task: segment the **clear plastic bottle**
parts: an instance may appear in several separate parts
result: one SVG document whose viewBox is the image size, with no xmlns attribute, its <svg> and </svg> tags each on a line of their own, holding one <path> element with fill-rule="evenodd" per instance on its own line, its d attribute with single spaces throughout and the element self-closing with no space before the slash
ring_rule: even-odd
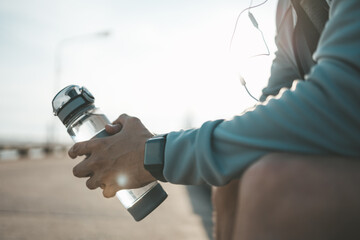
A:
<svg viewBox="0 0 360 240">
<path fill-rule="evenodd" d="M 92 138 L 99 138 L 109 136 L 105 130 L 105 125 L 111 122 L 108 119 L 94 104 L 94 96 L 84 87 L 80 87 L 76 85 L 70 85 L 61 90 L 53 99 L 52 103 L 54 115 L 59 117 L 67 129 L 67 131 L 74 141 L 77 142 L 88 140 Z M 117 197 L 123 205 L 133 217 L 138 222 L 150 213 L 166 199 L 167 195 L 159 183 L 155 181 L 141 188 L 120 190 L 116 194 Z M 119 179 L 121 182 L 121 175 Z"/>
</svg>

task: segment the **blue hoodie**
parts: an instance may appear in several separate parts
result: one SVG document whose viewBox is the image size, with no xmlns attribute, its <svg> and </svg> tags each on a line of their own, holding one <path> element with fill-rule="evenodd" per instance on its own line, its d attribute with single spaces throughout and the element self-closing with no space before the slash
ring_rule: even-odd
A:
<svg viewBox="0 0 360 240">
<path fill-rule="evenodd" d="M 230 120 L 221 120 L 205 122 L 200 128 L 184 131 L 170 132 L 167 137 L 165 152 L 164 173 L 165 178 L 170 182 L 178 184 L 197 184 L 206 183 L 218 186 L 223 185 L 234 179 L 239 178 L 246 168 L 264 155 L 273 152 L 285 152 L 306 154 L 339 155 L 343 156 L 360 157 L 360 0 L 331 0 L 329 18 L 326 24 L 313 57 L 315 64 L 301 82 L 297 68 L 291 41 L 294 27 L 294 18 L 289 1 L 280 0 L 278 7 L 277 32 L 276 44 L 278 49 L 273 63 L 268 86 L 264 89 L 262 99 L 267 99 Z"/>
</svg>

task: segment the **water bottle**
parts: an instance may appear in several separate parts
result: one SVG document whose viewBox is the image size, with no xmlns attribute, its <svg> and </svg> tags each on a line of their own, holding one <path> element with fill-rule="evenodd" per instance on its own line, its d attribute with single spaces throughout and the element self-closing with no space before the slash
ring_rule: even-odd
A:
<svg viewBox="0 0 360 240">
<path fill-rule="evenodd" d="M 70 85 L 61 90 L 54 98 L 52 102 L 53 110 L 55 116 L 58 116 L 67 129 L 67 131 L 74 141 L 77 142 L 88 140 L 92 138 L 99 138 L 109 136 L 105 129 L 106 124 L 111 123 L 108 119 L 94 104 L 94 96 L 84 87 L 80 87 L 76 85 Z M 116 195 L 122 204 L 133 217 L 136 221 L 140 221 L 150 213 L 166 199 L 167 195 L 159 183 L 155 181 L 143 187 L 135 189 L 127 189 L 118 191 Z"/>
</svg>

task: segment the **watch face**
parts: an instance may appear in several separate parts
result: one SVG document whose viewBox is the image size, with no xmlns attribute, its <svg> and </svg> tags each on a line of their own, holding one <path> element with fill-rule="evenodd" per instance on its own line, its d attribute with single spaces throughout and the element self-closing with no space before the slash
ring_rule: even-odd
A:
<svg viewBox="0 0 360 240">
<path fill-rule="evenodd" d="M 145 148 L 145 152 L 144 165 L 145 169 L 149 171 L 155 178 L 162 181 L 166 181 L 163 175 L 164 159 L 165 145 L 165 141 L 166 141 L 164 136 L 156 136 L 156 137 L 149 139 L 146 143 Z"/>
</svg>

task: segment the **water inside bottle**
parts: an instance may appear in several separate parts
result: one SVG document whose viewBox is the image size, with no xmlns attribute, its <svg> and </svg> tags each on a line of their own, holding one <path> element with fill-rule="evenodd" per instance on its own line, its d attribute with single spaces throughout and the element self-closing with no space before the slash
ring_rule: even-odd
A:
<svg viewBox="0 0 360 240">
<path fill-rule="evenodd" d="M 143 187 L 135 189 L 129 189 L 121 190 L 116 193 L 117 198 L 119 199 L 126 209 L 127 208 L 128 208 L 135 204 L 139 199 L 147 193 L 154 187 L 158 184 L 156 181 L 155 181 Z"/>
<path fill-rule="evenodd" d="M 90 139 L 96 135 L 98 133 L 103 130 L 105 125 L 110 123 L 110 122 L 107 117 L 103 114 L 85 113 L 84 115 L 79 118 L 79 119 L 69 126 L 67 130 L 69 135 L 70 135 L 75 142 L 85 141 Z"/>
</svg>

